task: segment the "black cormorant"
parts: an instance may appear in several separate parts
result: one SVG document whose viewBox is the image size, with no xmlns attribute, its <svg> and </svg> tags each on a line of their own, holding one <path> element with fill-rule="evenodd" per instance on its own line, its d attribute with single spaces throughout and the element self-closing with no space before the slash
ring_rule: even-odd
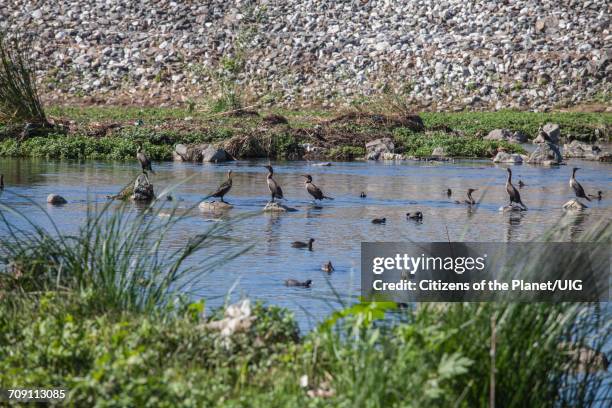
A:
<svg viewBox="0 0 612 408">
<path fill-rule="evenodd" d="M 386 223 L 386 218 L 376 218 L 372 220 L 372 223 L 375 224 L 382 224 Z"/>
<path fill-rule="evenodd" d="M 322 265 L 321 270 L 327 273 L 330 273 L 334 271 L 334 268 L 330 260 Z"/>
<path fill-rule="evenodd" d="M 512 203 L 516 203 L 520 205 L 522 209 L 527 210 L 527 207 L 523 204 L 521 199 L 520 194 L 517 189 L 513 186 L 512 181 L 511 183 L 512 172 L 510 168 L 507 168 L 508 176 L 506 183 L 506 190 L 509 196 L 510 201 L 510 205 L 512 205 Z"/>
<path fill-rule="evenodd" d="M 360 194 L 360 198 L 366 198 L 367 196 L 367 194 L 366 193 L 362 191 Z"/>
<path fill-rule="evenodd" d="M 519 189 L 525 186 L 527 185 L 523 182 L 521 181 L 523 180 L 519 180 L 518 183 L 518 185 Z"/>
<path fill-rule="evenodd" d="M 312 280 L 307 280 L 303 282 L 293 279 L 288 279 L 285 281 L 285 285 L 287 286 L 298 287 L 305 287 L 307 288 L 311 286 L 312 282 Z"/>
<path fill-rule="evenodd" d="M 310 238 L 307 243 L 305 242 L 300 241 L 296 241 L 292 242 L 291 246 L 295 248 L 308 248 L 308 250 L 312 251 L 313 242 L 316 240 L 314 238 Z"/>
<path fill-rule="evenodd" d="M 600 201 L 603 199 L 603 192 L 598 190 L 597 195 L 593 195 L 589 194 L 588 196 L 592 198 L 596 198 L 599 202 Z"/>
<path fill-rule="evenodd" d="M 282 190 L 279 184 L 274 180 L 273 175 L 273 169 L 271 165 L 267 165 L 263 166 L 268 170 L 267 180 L 267 184 L 271 194 L 271 202 L 274 202 L 274 198 L 284 199 Z"/>
<path fill-rule="evenodd" d="M 148 177 L 147 171 L 149 171 L 154 174 L 155 174 L 151 166 L 151 162 L 149 158 L 147 156 L 142 150 L 142 146 L 140 144 L 137 149 L 137 154 L 136 156 L 141 165 L 143 173 Z"/>
<path fill-rule="evenodd" d="M 473 192 L 477 191 L 477 189 L 473 189 L 471 188 L 467 190 L 467 200 L 465 200 L 465 203 L 469 205 L 475 205 L 476 203 L 477 202 L 473 199 L 472 194 Z"/>
<path fill-rule="evenodd" d="M 580 169 L 578 168 L 573 168 L 572 175 L 569 182 L 570 187 L 573 189 L 577 198 L 585 198 L 588 202 L 592 200 L 586 195 L 584 190 L 580 183 L 576 180 L 575 175 L 576 171 Z"/>
<path fill-rule="evenodd" d="M 332 200 L 334 199 L 325 195 L 324 195 L 320 188 L 313 184 L 312 181 L 312 176 L 308 175 L 301 176 L 306 178 L 305 185 L 307 191 L 315 200 L 319 200 L 326 199 Z"/>
<path fill-rule="evenodd" d="M 452 191 L 449 187 L 446 192 L 447 197 L 449 197 L 449 199 L 452 195 Z"/>
<path fill-rule="evenodd" d="M 413 220 L 417 221 L 421 221 L 423 220 L 423 216 L 422 212 L 418 211 L 414 213 L 406 213 L 406 217 Z"/>
<path fill-rule="evenodd" d="M 215 193 L 214 193 L 209 197 L 213 197 L 220 198 L 220 202 L 224 202 L 223 198 L 225 194 L 229 192 L 232 187 L 232 170 L 229 170 L 227 174 L 227 180 L 220 184 L 217 189 Z"/>
</svg>

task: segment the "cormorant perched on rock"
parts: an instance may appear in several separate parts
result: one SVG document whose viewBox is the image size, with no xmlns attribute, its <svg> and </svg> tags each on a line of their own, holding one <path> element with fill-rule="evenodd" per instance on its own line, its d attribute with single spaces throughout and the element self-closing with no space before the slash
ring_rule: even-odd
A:
<svg viewBox="0 0 612 408">
<path fill-rule="evenodd" d="M 519 179 L 518 184 L 519 189 L 527 185 Z"/>
<path fill-rule="evenodd" d="M 406 213 L 406 217 L 413 220 L 417 221 L 421 221 L 423 220 L 423 216 L 422 212 L 418 211 L 414 213 Z"/>
<path fill-rule="evenodd" d="M 313 242 L 316 240 L 314 238 L 310 238 L 307 243 L 305 242 L 300 241 L 296 241 L 292 242 L 291 246 L 295 248 L 308 248 L 308 250 L 312 251 Z"/>
<path fill-rule="evenodd" d="M 447 197 L 449 197 L 449 199 L 452 195 L 452 191 L 449 187 L 446 192 Z"/>
<path fill-rule="evenodd" d="M 288 279 L 285 281 L 285 285 L 287 286 L 296 287 L 305 287 L 307 288 L 311 286 L 312 282 L 312 280 L 307 280 L 303 282 L 293 279 Z"/>
<path fill-rule="evenodd" d="M 508 176 L 506 183 L 506 190 L 509 196 L 510 204 L 512 207 L 512 203 L 516 203 L 520 205 L 522 209 L 527 210 L 527 207 L 523 204 L 521 199 L 520 194 L 517 189 L 513 186 L 512 181 L 511 183 L 512 172 L 510 168 L 507 168 Z"/>
<path fill-rule="evenodd" d="M 223 198 L 225 194 L 229 192 L 232 187 L 232 170 L 229 170 L 227 174 L 227 180 L 220 184 L 217 189 L 215 193 L 214 193 L 209 197 L 213 197 L 220 198 L 220 202 L 224 202 Z"/>
<path fill-rule="evenodd" d="M 271 202 L 274 202 L 274 198 L 284 199 L 282 190 L 279 184 L 274 180 L 273 175 L 273 169 L 271 165 L 267 165 L 263 166 L 268 170 L 267 180 L 267 184 L 271 194 Z"/>
<path fill-rule="evenodd" d="M 149 171 L 154 174 L 155 174 L 151 166 L 151 162 L 149 158 L 147 156 L 142 150 L 142 145 L 138 145 L 137 151 L 137 155 L 136 156 L 141 165 L 143 173 L 147 176 L 147 180 L 148 179 L 148 175 L 147 171 Z"/>
<path fill-rule="evenodd" d="M 333 198 L 324 195 L 320 188 L 313 184 L 312 181 L 312 177 L 309 175 L 303 175 L 306 179 L 305 183 L 306 189 L 311 196 L 316 200 L 320 200 L 325 199 L 333 200 Z"/>
<path fill-rule="evenodd" d="M 386 223 L 386 218 L 376 218 L 372 220 L 372 223 L 375 224 L 382 224 Z"/>
<path fill-rule="evenodd" d="M 597 195 L 593 195 L 589 194 L 588 196 L 592 198 L 596 198 L 599 202 L 600 201 L 603 199 L 603 192 L 598 190 Z"/>
<path fill-rule="evenodd" d="M 0 190 L 4 190 L 4 175 L 2 174 L 0 174 Z"/>
<path fill-rule="evenodd" d="M 360 194 L 360 198 L 366 198 L 367 196 L 367 194 L 366 193 L 362 191 Z"/>
<path fill-rule="evenodd" d="M 575 175 L 576 171 L 580 169 L 578 168 L 573 168 L 572 175 L 569 182 L 570 187 L 573 189 L 577 198 L 585 198 L 588 202 L 592 200 L 586 195 L 584 190 L 580 183 L 576 180 Z"/>
<path fill-rule="evenodd" d="M 334 268 L 330 260 L 322 265 L 321 270 L 327 273 L 330 273 L 334 271 Z"/>
</svg>

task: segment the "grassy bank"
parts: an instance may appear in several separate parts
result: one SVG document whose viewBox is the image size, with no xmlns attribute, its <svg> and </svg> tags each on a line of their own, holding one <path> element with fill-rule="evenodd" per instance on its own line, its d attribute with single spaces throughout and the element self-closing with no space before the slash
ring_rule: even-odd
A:
<svg viewBox="0 0 612 408">
<path fill-rule="evenodd" d="M 424 113 L 420 115 L 422 123 L 415 123 L 401 115 L 386 115 L 358 112 L 343 114 L 327 111 L 307 111 L 272 110 L 265 112 L 244 112 L 232 115 L 224 114 L 212 115 L 208 113 L 175 108 L 85 107 L 62 108 L 57 107 L 47 109 L 56 126 L 54 132 L 20 138 L 5 127 L 4 136 L 0 136 L 0 157 L 44 157 L 48 158 L 129 160 L 133 158 L 137 143 L 141 142 L 153 160 L 171 160 L 173 147 L 178 143 L 209 143 L 248 146 L 238 151 L 238 158 L 267 157 L 274 159 L 294 159 L 298 158 L 348 160 L 363 156 L 366 142 L 386 136 L 395 140 L 397 152 L 409 156 L 428 157 L 436 147 L 443 147 L 451 157 L 490 157 L 501 147 L 513 152 L 523 152 L 519 146 L 506 143 L 481 140 L 491 129 L 504 128 L 522 132 L 534 138 L 539 126 L 548 122 L 559 123 L 564 136 L 592 139 L 597 135 L 607 137 L 612 123 L 612 113 L 541 113 L 508 111 L 492 112 Z M 320 153 L 314 156 L 305 152 L 305 145 L 318 146 Z M 269 118 L 270 114 L 281 115 L 288 123 L 277 123 Z"/>
<path fill-rule="evenodd" d="M 594 400 L 612 396 L 594 394 L 608 378 L 596 358 L 581 359 L 572 351 L 575 346 L 598 350 L 609 342 L 606 317 L 596 305 L 561 303 L 557 304 L 459 303 L 400 309 L 393 303 L 354 304 L 331 315 L 310 333 L 300 333 L 291 314 L 286 310 L 260 304 L 242 307 L 240 324 L 232 326 L 223 322 L 224 309 L 205 313 L 205 301 L 185 298 L 183 289 L 206 284 L 206 272 L 218 268 L 242 250 L 224 254 L 218 243 L 225 240 L 225 222 L 188 240 L 183 247 L 169 253 L 163 250 L 165 234 L 182 220 L 171 214 L 158 222 L 160 209 L 134 213 L 128 206 L 111 213 L 108 207 L 99 212 L 92 212 L 78 234 L 69 237 L 33 226 L 27 230 L 19 230 L 15 217 L 28 217 L 2 206 L 0 229 L 11 229 L 13 235 L 0 234 L 0 383 L 4 387 L 61 387 L 69 389 L 69 406 L 330 406 L 431 406 L 488 407 L 493 380 L 497 407 L 592 406 Z M 610 242 L 610 227 L 601 224 L 596 231 L 585 231 L 585 241 Z M 184 269 L 183 262 L 193 256 L 207 260 L 209 254 L 221 255 L 222 263 L 198 263 L 195 270 Z"/>
</svg>

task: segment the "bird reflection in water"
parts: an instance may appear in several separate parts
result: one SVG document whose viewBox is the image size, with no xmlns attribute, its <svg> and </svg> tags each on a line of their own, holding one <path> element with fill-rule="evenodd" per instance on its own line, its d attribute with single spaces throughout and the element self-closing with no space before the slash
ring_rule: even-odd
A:
<svg viewBox="0 0 612 408">
<path fill-rule="evenodd" d="M 516 235 L 521 224 L 524 214 L 522 211 L 507 211 L 507 217 L 506 242 L 516 241 Z"/>
</svg>

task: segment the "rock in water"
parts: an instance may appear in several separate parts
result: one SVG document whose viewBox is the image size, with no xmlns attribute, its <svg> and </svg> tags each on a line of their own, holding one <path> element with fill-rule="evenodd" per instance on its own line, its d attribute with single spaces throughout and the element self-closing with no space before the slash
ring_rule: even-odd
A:
<svg viewBox="0 0 612 408">
<path fill-rule="evenodd" d="M 553 143 L 548 142 L 538 144 L 537 148 L 532 152 L 527 162 L 531 164 L 544 164 L 548 165 L 553 164 L 558 164 L 562 162 L 562 157 L 560 152 L 558 146 Z"/>
<path fill-rule="evenodd" d="M 293 212 L 298 210 L 281 204 L 277 202 L 268 202 L 262 211 L 267 212 Z"/>
<path fill-rule="evenodd" d="M 153 186 L 148 180 L 144 174 L 140 174 L 137 178 L 134 184 L 133 194 L 131 198 L 135 201 L 150 201 L 156 198 L 155 197 Z"/>
<path fill-rule="evenodd" d="M 49 194 L 47 198 L 47 203 L 53 205 L 62 205 L 67 203 L 67 200 L 61 196 L 57 194 Z"/>
<path fill-rule="evenodd" d="M 221 148 L 215 147 L 213 145 L 209 145 L 202 153 L 202 162 L 223 162 L 233 160 L 233 158 L 225 150 Z"/>
<path fill-rule="evenodd" d="M 588 208 L 587 206 L 576 199 L 572 199 L 563 205 L 563 209 L 568 210 L 582 210 Z"/>
<path fill-rule="evenodd" d="M 601 148 L 598 146 L 580 142 L 575 140 L 570 143 L 563 145 L 563 156 L 566 158 L 583 158 L 593 160 L 598 160 L 602 152 Z"/>
<path fill-rule="evenodd" d="M 498 152 L 496 156 L 493 158 L 493 162 L 498 163 L 510 163 L 519 164 L 523 162 L 523 157 L 519 154 L 512 154 L 505 152 Z"/>
<path fill-rule="evenodd" d="M 232 205 L 228 203 L 217 201 L 209 201 L 207 202 L 203 202 L 199 204 L 199 207 L 201 211 L 208 212 L 215 212 L 227 210 L 228 210 L 234 207 Z"/>
<path fill-rule="evenodd" d="M 491 131 L 490 131 L 488 135 L 484 137 L 484 140 L 505 141 L 509 141 L 508 140 L 513 137 L 513 135 L 511 131 L 507 129 L 495 129 Z"/>
<path fill-rule="evenodd" d="M 547 134 L 549 138 L 552 143 L 557 144 L 559 143 L 560 135 L 560 127 L 558 124 L 552 123 L 547 123 L 543 128 L 542 130 Z"/>
<path fill-rule="evenodd" d="M 394 144 L 391 138 L 381 138 L 381 139 L 377 139 L 366 144 L 366 152 L 367 150 L 366 158 L 369 160 L 379 160 L 381 155 L 385 153 L 394 153 Z"/>
</svg>

